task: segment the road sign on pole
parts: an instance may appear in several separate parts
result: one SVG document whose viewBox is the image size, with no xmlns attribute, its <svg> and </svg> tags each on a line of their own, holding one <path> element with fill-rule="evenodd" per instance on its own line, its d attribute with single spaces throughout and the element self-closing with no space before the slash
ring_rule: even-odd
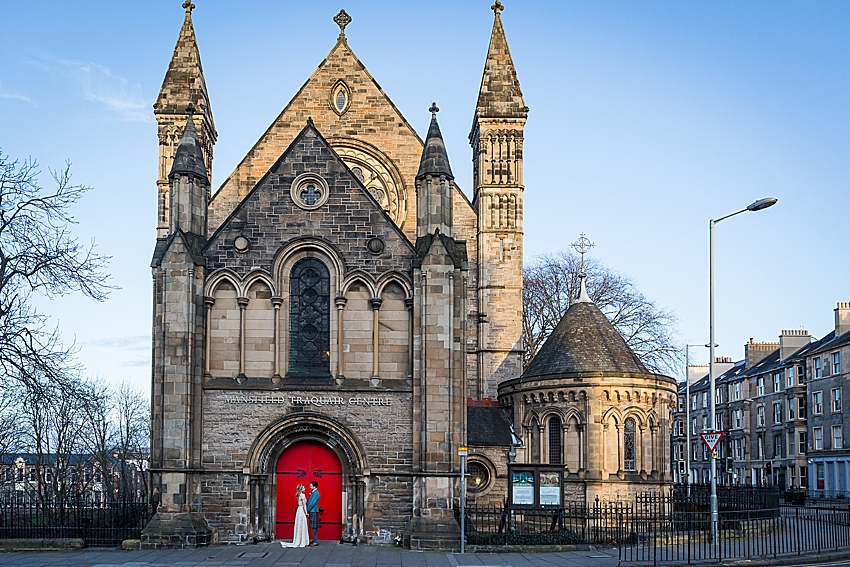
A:
<svg viewBox="0 0 850 567">
<path fill-rule="evenodd" d="M 721 430 L 720 432 L 704 432 L 699 434 L 701 438 L 707 447 L 709 451 L 714 452 L 717 445 L 724 434 Z"/>
</svg>

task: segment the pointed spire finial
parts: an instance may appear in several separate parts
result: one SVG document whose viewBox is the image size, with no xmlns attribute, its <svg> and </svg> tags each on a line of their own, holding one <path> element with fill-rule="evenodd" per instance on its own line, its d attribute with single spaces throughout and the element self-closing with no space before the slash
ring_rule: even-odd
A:
<svg viewBox="0 0 850 567">
<path fill-rule="evenodd" d="M 585 235 L 585 233 L 581 233 L 579 239 L 575 242 L 569 245 L 574 249 L 581 255 L 581 274 L 585 274 L 585 269 L 584 256 L 595 244 L 590 241 Z"/>
<path fill-rule="evenodd" d="M 194 114 L 196 109 L 194 105 L 191 101 L 187 106 L 186 111 L 190 118 Z"/>
<path fill-rule="evenodd" d="M 430 108 L 429 107 L 429 112 L 431 112 L 433 116 L 436 116 L 436 113 L 439 112 L 439 108 L 437 107 L 436 102 L 432 102 L 432 104 Z"/>
<path fill-rule="evenodd" d="M 182 6 L 186 11 L 187 14 L 191 14 L 192 10 L 196 7 L 195 6 L 191 1 L 192 0 L 186 0 L 182 5 Z"/>
<path fill-rule="evenodd" d="M 587 293 L 585 282 L 587 276 L 585 269 L 584 255 L 595 245 L 586 237 L 584 233 L 581 233 L 580 238 L 575 242 L 569 245 L 581 255 L 581 270 L 579 275 L 580 279 L 580 293 L 577 302 L 592 302 Z"/>
<path fill-rule="evenodd" d="M 348 15 L 344 9 L 341 9 L 339 13 L 333 18 L 334 22 L 338 25 L 340 29 L 340 33 L 338 39 L 343 40 L 345 39 L 345 34 L 344 32 L 345 28 L 352 20 L 351 16 Z"/>
<path fill-rule="evenodd" d="M 495 15 L 498 17 L 500 12 L 504 10 L 504 6 L 501 4 L 500 0 L 496 0 L 494 5 L 491 6 L 491 10 L 493 10 Z"/>
</svg>

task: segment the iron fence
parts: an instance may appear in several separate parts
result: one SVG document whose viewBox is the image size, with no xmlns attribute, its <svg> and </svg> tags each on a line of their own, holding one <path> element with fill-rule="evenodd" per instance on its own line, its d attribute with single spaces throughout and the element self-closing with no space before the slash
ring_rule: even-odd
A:
<svg viewBox="0 0 850 567">
<path fill-rule="evenodd" d="M 0 539 L 53 539 L 82 538 L 87 546 L 119 546 L 124 539 L 140 539 L 140 533 L 150 518 L 149 505 L 144 501 L 111 501 L 96 503 L 82 499 L 63 501 L 43 501 L 36 499 L 8 500 L 0 504 Z"/>
<path fill-rule="evenodd" d="M 576 504 L 561 507 L 528 508 L 501 506 L 481 506 L 466 508 L 465 531 L 467 544 L 471 546 L 542 545 L 588 544 L 617 546 L 621 562 L 688 564 L 704 560 L 771 558 L 834 551 L 850 547 L 850 507 L 800 507 L 780 506 L 764 509 L 719 510 L 718 537 L 712 539 L 710 511 L 684 506 L 682 501 L 672 497 L 640 497 L 631 502 Z"/>
</svg>

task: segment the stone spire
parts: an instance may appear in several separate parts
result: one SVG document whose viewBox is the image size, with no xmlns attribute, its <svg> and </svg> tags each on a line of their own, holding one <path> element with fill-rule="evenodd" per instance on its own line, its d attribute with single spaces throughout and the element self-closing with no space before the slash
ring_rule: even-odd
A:
<svg viewBox="0 0 850 567">
<path fill-rule="evenodd" d="M 199 113 L 204 114 L 209 108 L 209 99 L 191 14 L 194 5 L 187 1 L 183 5 L 186 11 L 183 24 L 176 45 L 157 100 L 153 107 L 156 114 L 164 113 L 183 114 L 187 106 L 191 102 Z"/>
<path fill-rule="evenodd" d="M 500 17 L 500 13 L 505 7 L 497 0 L 491 8 L 494 12 L 495 18 L 481 85 L 476 108 L 476 114 L 480 117 L 527 117 L 528 109 L 525 105 L 516 71 L 512 59 Z"/>
<path fill-rule="evenodd" d="M 193 117 L 194 109 L 191 104 L 187 109 L 188 117 L 177 148 L 169 176 L 169 233 L 172 234 L 178 230 L 201 237 L 206 236 L 206 219 L 209 190 L 207 171 L 204 162 L 204 157 Z"/>
<path fill-rule="evenodd" d="M 450 179 L 454 178 L 451 171 L 444 141 L 441 134 L 436 115 L 439 109 L 433 102 L 429 110 L 432 114 L 431 120 L 420 162 L 420 166 L 416 178 L 419 179 L 428 174 L 437 175 L 444 175 Z"/>
<path fill-rule="evenodd" d="M 158 208 L 157 233 L 159 238 L 163 238 L 168 234 L 169 220 L 169 178 L 178 144 L 184 131 L 188 107 L 192 104 L 197 120 L 196 137 L 203 154 L 203 167 L 207 175 L 207 181 L 211 180 L 212 169 L 213 147 L 217 137 L 192 19 L 193 3 L 188 0 L 181 5 L 185 10 L 184 21 L 158 97 L 153 107 L 158 126 L 159 152 L 157 184 L 158 188 Z"/>
<path fill-rule="evenodd" d="M 432 115 L 431 121 L 421 157 L 419 169 L 415 179 L 417 206 L 417 238 L 434 234 L 438 232 L 446 236 L 452 236 L 453 208 L 453 178 L 444 142 L 436 117 L 438 110 L 435 102 L 429 109 Z"/>
<path fill-rule="evenodd" d="M 207 179 L 207 171 L 204 162 L 204 156 L 192 116 L 194 109 L 190 103 L 188 110 L 189 115 L 181 138 L 176 151 L 171 170 L 169 174 L 169 178 L 177 174 L 194 175 L 205 180 Z"/>
</svg>

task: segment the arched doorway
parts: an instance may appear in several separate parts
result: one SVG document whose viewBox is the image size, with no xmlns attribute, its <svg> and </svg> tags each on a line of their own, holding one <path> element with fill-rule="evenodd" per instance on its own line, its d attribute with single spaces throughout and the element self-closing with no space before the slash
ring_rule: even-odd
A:
<svg viewBox="0 0 850 567">
<path fill-rule="evenodd" d="M 280 539 L 292 539 L 296 503 L 294 497 L 297 485 L 302 484 L 309 488 L 309 483 L 314 480 L 319 483 L 321 525 L 317 535 L 320 540 L 338 540 L 342 534 L 342 484 L 343 478 L 341 462 L 335 452 L 325 444 L 313 441 L 302 441 L 294 444 L 286 449 L 279 458 L 276 470 L 276 521 L 275 538 Z"/>
</svg>

